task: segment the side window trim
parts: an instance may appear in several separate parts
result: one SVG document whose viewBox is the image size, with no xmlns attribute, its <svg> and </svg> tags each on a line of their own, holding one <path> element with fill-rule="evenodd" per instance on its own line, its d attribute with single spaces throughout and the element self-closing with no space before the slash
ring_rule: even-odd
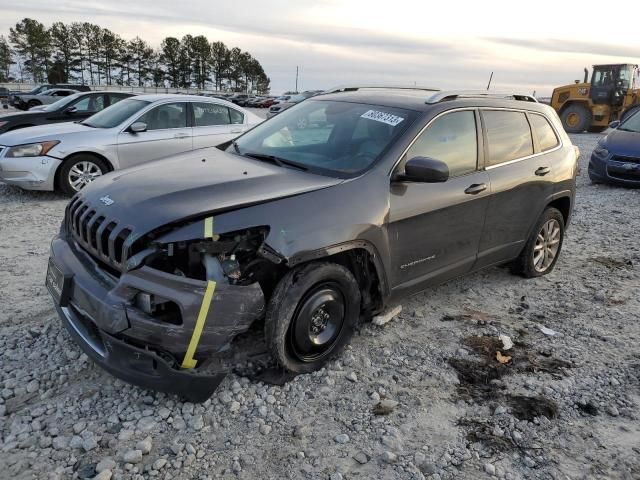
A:
<svg viewBox="0 0 640 480">
<path fill-rule="evenodd" d="M 547 119 L 546 115 L 538 112 L 531 112 L 532 113 L 541 115 L 548 120 L 554 131 L 558 140 L 558 144 L 555 148 L 541 152 L 536 152 L 536 141 L 535 136 L 527 115 L 530 111 L 510 108 L 496 107 L 482 107 L 479 111 L 488 111 L 495 110 L 517 112 L 524 113 L 527 118 L 532 134 L 532 136 L 534 143 L 534 152 L 532 155 L 528 155 L 504 162 L 498 164 L 486 166 L 484 170 L 489 170 L 508 165 L 555 151 L 563 147 L 562 137 L 558 133 L 553 123 Z M 488 146 L 485 126 L 483 121 L 483 131 L 486 155 L 488 159 Z"/>
</svg>

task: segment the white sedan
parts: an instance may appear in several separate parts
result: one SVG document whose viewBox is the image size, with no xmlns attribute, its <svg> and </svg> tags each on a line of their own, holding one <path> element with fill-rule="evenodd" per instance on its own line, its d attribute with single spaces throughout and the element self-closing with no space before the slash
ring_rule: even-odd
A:
<svg viewBox="0 0 640 480">
<path fill-rule="evenodd" d="M 97 177 L 110 171 L 132 166 L 195 149 L 217 146 L 231 140 L 264 120 L 255 114 L 224 100 L 197 96 L 165 95 L 141 95 L 123 100 L 79 123 L 65 123 L 20 129 L 0 135 L 0 181 L 26 189 L 39 190 L 60 190 L 69 194 L 77 192 Z"/>
</svg>

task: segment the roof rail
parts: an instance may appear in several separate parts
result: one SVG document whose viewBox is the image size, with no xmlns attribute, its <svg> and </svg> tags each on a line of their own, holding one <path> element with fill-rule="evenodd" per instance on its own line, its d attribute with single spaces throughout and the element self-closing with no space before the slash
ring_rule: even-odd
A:
<svg viewBox="0 0 640 480">
<path fill-rule="evenodd" d="M 441 91 L 433 95 L 426 100 L 426 104 L 434 104 L 439 102 L 464 98 L 497 98 L 512 99 L 522 101 L 533 102 L 537 103 L 537 99 L 533 95 L 504 92 L 500 92 L 481 90 L 453 90 L 449 91 Z"/>
<path fill-rule="evenodd" d="M 351 85 L 339 86 L 328 89 L 321 93 L 325 94 L 356 91 L 363 89 L 379 89 L 402 90 L 413 90 L 437 92 L 441 90 L 439 89 L 430 87 L 418 86 L 398 85 L 370 84 L 366 85 Z"/>
</svg>

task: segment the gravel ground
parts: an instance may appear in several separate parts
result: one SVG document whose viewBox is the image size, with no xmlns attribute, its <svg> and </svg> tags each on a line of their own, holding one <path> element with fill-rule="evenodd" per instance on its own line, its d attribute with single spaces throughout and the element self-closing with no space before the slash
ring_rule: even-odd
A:
<svg viewBox="0 0 640 480">
<path fill-rule="evenodd" d="M 639 191 L 590 184 L 586 176 L 586 161 L 599 136 L 586 134 L 572 137 L 583 152 L 575 216 L 555 272 L 541 279 L 526 280 L 511 276 L 506 268 L 494 268 L 431 289 L 404 302 L 402 313 L 385 326 L 364 325 L 343 355 L 315 374 L 301 375 L 279 387 L 231 374 L 205 404 L 183 403 L 176 397 L 142 390 L 120 382 L 90 363 L 62 328 L 43 285 L 49 241 L 59 227 L 66 199 L 56 194 L 26 192 L 0 184 L 0 478 L 199 479 L 219 478 L 372 479 L 478 479 L 495 477 L 509 479 L 640 479 L 640 324 L 639 320 L 640 256 L 637 246 Z M 511 364 L 501 365 L 495 360 L 496 350 L 513 357 Z M 515 344 L 510 350 L 501 349 L 500 334 L 508 335 Z"/>
</svg>

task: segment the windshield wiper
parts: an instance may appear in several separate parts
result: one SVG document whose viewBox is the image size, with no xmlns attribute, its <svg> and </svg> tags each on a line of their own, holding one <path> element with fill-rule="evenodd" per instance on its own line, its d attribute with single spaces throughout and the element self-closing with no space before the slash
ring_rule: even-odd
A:
<svg viewBox="0 0 640 480">
<path fill-rule="evenodd" d="M 269 162 L 281 167 L 285 166 L 289 166 L 307 172 L 308 168 L 302 165 L 295 162 L 272 155 L 265 154 L 254 152 L 247 152 L 242 154 L 244 156 L 256 159 L 256 160 L 265 161 Z"/>
</svg>

